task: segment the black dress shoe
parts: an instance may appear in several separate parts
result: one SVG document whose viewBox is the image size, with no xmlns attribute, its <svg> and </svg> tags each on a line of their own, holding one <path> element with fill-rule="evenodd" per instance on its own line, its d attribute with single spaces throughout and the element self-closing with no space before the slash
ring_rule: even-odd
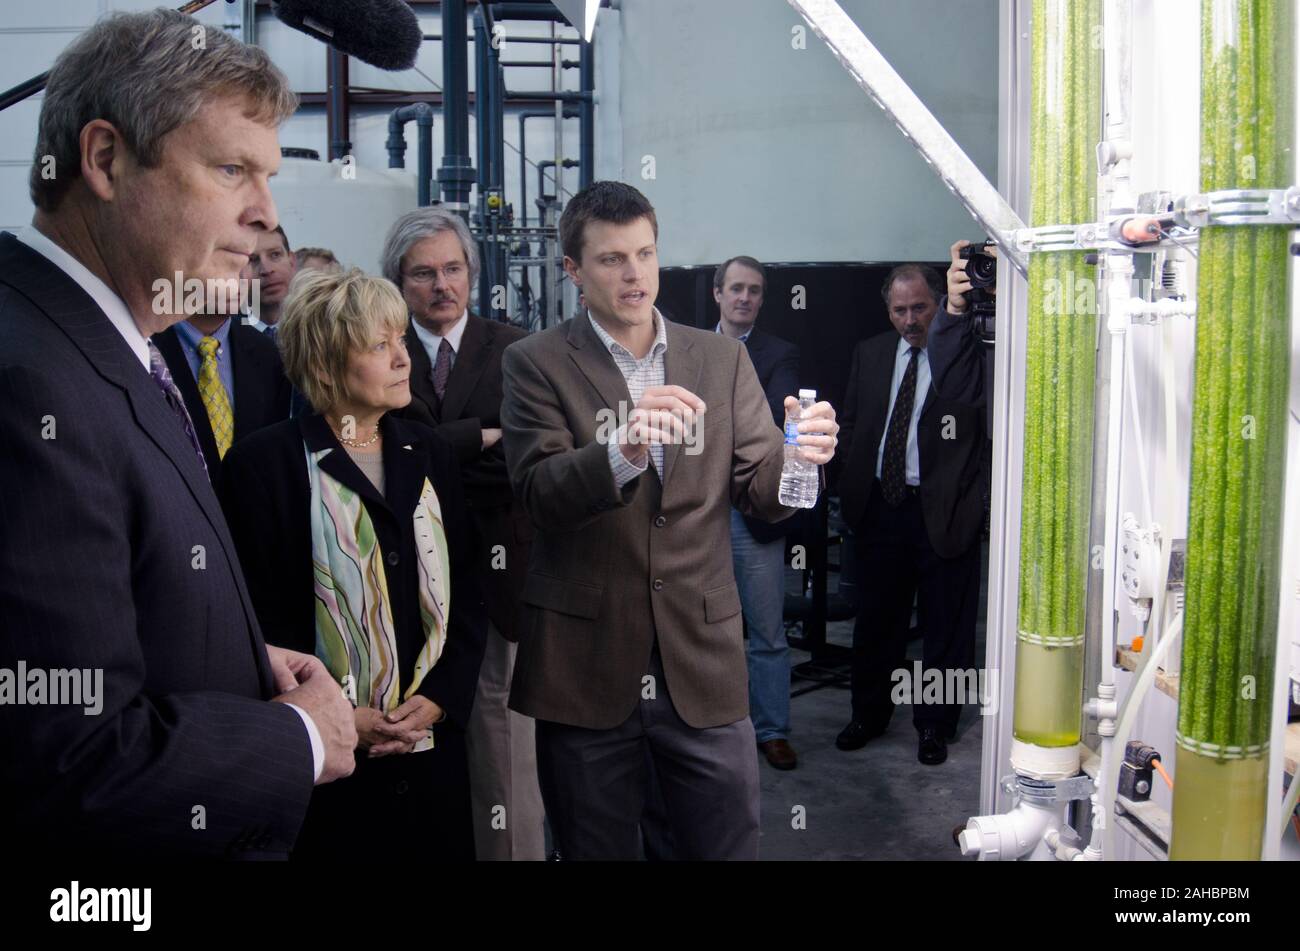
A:
<svg viewBox="0 0 1300 951">
<path fill-rule="evenodd" d="M 885 727 L 872 727 L 863 721 L 852 719 L 838 735 L 835 742 L 838 749 L 846 751 L 859 749 L 871 740 L 885 733 Z"/>
<path fill-rule="evenodd" d="M 947 759 L 947 747 L 941 730 L 937 728 L 925 728 L 919 731 L 918 756 L 919 762 L 926 765 L 939 765 Z"/>
</svg>

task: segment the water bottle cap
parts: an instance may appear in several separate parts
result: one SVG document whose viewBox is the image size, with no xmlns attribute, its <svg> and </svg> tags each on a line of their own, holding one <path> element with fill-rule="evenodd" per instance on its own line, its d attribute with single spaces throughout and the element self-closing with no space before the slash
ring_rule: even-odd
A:
<svg viewBox="0 0 1300 951">
<path fill-rule="evenodd" d="M 799 389 L 798 393 L 799 399 L 816 399 L 816 389 Z"/>
</svg>

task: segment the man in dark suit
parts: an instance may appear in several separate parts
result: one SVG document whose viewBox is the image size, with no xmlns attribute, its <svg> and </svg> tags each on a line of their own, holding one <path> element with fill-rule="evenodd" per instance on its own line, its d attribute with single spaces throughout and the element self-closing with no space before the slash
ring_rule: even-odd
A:
<svg viewBox="0 0 1300 951">
<path fill-rule="evenodd" d="M 231 446 L 253 432 L 288 418 L 291 388 L 274 342 L 236 317 L 206 315 L 191 317 L 157 334 L 152 339 L 164 358 L 173 379 L 181 393 L 194 426 L 213 484 L 217 485 L 221 460 Z"/>
<path fill-rule="evenodd" d="M 585 298 L 588 313 L 513 344 L 504 354 L 503 432 L 508 467 L 517 497 L 538 528 L 523 592 L 525 627 L 511 692 L 511 707 L 537 719 L 539 773 L 550 826 L 563 859 L 637 858 L 650 759 L 667 809 L 674 856 L 684 859 L 755 859 L 758 851 L 758 775 L 741 632 L 741 609 L 730 551 L 730 508 L 773 521 L 794 513 L 778 499 L 785 447 L 744 346 L 724 335 L 666 322 L 653 306 L 658 291 L 657 226 L 653 208 L 639 191 L 619 182 L 595 182 L 570 199 L 559 224 L 566 271 Z M 832 458 L 838 426 L 829 403 L 818 403 L 801 424 L 801 456 L 819 466 Z"/>
<path fill-rule="evenodd" d="M 976 406 L 942 398 L 931 385 L 926 338 L 944 288 L 932 268 L 905 264 L 889 273 L 882 291 L 894 329 L 859 344 L 854 354 L 843 414 L 844 462 L 839 481 L 843 518 L 856 532 L 861 599 L 854 634 L 852 681 L 852 719 L 836 739 L 839 749 L 857 749 L 886 730 L 898 695 L 907 700 L 923 691 L 910 689 L 912 671 L 903 667 L 914 597 L 924 638 L 923 683 L 940 676 L 943 687 L 968 681 L 947 673 L 973 670 L 975 623 L 978 603 L 983 492 L 981 453 L 985 437 L 984 413 Z M 918 760 L 930 766 L 946 760 L 946 740 L 955 737 L 962 698 L 944 695 L 939 702 L 913 703 L 913 721 L 919 735 Z"/>
<path fill-rule="evenodd" d="M 249 323 L 256 330 L 274 338 L 289 286 L 298 269 L 297 256 L 291 252 L 287 236 L 281 225 L 270 231 L 258 235 L 257 246 L 240 274 L 242 279 L 257 282 L 258 291 Z"/>
<path fill-rule="evenodd" d="M 298 269 L 298 256 L 292 252 L 284 227 L 278 225 L 271 231 L 259 234 L 256 248 L 241 272 L 241 280 L 252 284 L 256 292 L 252 294 L 250 312 L 243 317 L 243 322 L 268 338 L 271 342 L 275 341 L 284 301 L 288 294 L 290 284 Z M 289 383 L 289 415 L 296 418 L 310 412 L 311 408 L 303 394 Z"/>
<path fill-rule="evenodd" d="M 502 355 L 507 346 L 526 335 L 522 330 L 468 312 L 469 294 L 477 279 L 478 247 L 460 217 L 441 208 L 423 208 L 401 217 L 391 228 L 381 257 L 385 276 L 400 288 L 412 318 L 405 338 L 411 362 L 411 404 L 399 414 L 433 427 L 457 452 L 466 500 L 478 531 L 479 548 L 475 558 L 481 587 L 486 592 L 491 622 L 467 737 L 473 798 L 476 851 L 481 860 L 541 860 L 544 856 L 543 810 L 537 775 L 533 719 L 508 709 L 509 689 L 515 662 L 520 592 L 526 575 L 533 526 L 514 500 L 501 443 Z"/>
<path fill-rule="evenodd" d="M 183 318 L 166 289 L 174 279 L 233 282 L 260 232 L 277 219 L 266 181 L 280 163 L 276 129 L 295 107 L 287 81 L 262 52 L 209 29 L 203 57 L 193 55 L 197 21 L 168 10 L 103 19 L 72 43 L 52 69 L 42 104 L 31 191 L 36 210 L 31 227 L 0 242 L 0 669 L 89 670 L 103 679 L 97 714 L 60 702 L 0 704 L 0 836 L 17 855 L 285 856 L 296 837 L 313 785 L 351 773 L 356 733 L 350 706 L 316 658 L 265 646 L 185 405 L 150 337 Z M 42 156 L 53 159 L 56 176 L 42 175 Z"/>
<path fill-rule="evenodd" d="M 798 758 L 788 739 L 790 728 L 790 676 L 789 649 L 784 630 L 784 568 L 785 536 L 792 520 L 771 523 L 745 515 L 733 508 L 731 515 L 731 534 L 734 566 L 746 626 L 750 713 L 759 748 L 771 766 L 785 770 L 796 768 Z M 754 328 L 763 303 L 766 281 L 762 265 L 752 257 L 738 256 L 723 262 L 714 273 L 714 298 L 721 312 L 716 331 L 744 342 L 777 426 L 784 426 L 784 397 L 798 391 L 799 350 L 794 345 Z"/>
</svg>

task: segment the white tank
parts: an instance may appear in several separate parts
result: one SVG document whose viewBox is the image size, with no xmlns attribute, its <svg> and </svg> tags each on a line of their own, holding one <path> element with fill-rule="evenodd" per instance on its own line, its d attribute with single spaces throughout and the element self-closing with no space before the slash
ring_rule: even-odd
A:
<svg viewBox="0 0 1300 951">
<path fill-rule="evenodd" d="M 387 230 L 399 216 L 417 207 L 417 193 L 414 179 L 409 170 L 373 169 L 301 156 L 308 150 L 295 150 L 284 156 L 277 176 L 271 180 L 271 189 L 282 225 L 294 250 L 302 247 L 317 246 L 330 249 L 344 266 L 356 266 L 375 275 L 380 275 L 380 255 Z"/>
</svg>

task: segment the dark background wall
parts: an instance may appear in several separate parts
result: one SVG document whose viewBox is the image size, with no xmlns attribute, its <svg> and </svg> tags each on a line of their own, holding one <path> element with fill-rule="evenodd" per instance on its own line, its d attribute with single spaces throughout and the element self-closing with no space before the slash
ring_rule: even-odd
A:
<svg viewBox="0 0 1300 951">
<path fill-rule="evenodd" d="M 766 265 L 767 290 L 756 326 L 801 348 L 800 388 L 816 388 L 819 397 L 841 407 L 856 343 L 892 329 L 880 294 L 885 276 L 898 262 L 879 263 L 784 264 Z M 667 318 L 696 327 L 714 329 L 720 313 L 711 293 L 714 267 L 675 267 L 661 269 L 658 308 Z M 804 289 L 804 310 L 792 310 L 793 289 L 801 285 Z M 927 262 L 943 274 L 949 262 Z"/>
</svg>

